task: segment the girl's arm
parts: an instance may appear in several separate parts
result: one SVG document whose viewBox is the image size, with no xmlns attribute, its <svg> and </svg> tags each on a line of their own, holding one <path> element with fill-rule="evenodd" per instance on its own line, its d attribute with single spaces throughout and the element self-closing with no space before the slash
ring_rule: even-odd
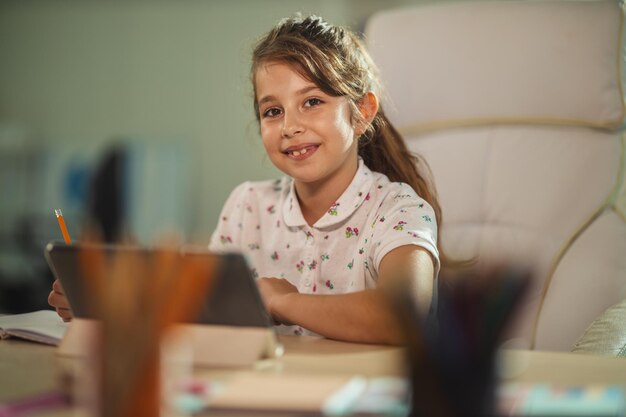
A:
<svg viewBox="0 0 626 417">
<path fill-rule="evenodd" d="M 339 340 L 367 343 L 396 344 L 402 343 L 402 335 L 394 313 L 383 293 L 374 289 L 339 295 L 324 295 L 300 294 L 294 286 L 284 279 L 272 278 L 262 278 L 258 282 L 264 300 L 271 315 L 278 321 L 285 324 L 296 324 L 326 337 Z M 424 314 L 428 312 L 433 292 L 434 265 L 430 253 L 421 247 L 414 245 L 405 245 L 390 251 L 380 263 L 378 284 L 382 289 L 396 284 L 395 279 L 409 280 L 400 284 L 412 291 L 414 299 Z"/>
</svg>

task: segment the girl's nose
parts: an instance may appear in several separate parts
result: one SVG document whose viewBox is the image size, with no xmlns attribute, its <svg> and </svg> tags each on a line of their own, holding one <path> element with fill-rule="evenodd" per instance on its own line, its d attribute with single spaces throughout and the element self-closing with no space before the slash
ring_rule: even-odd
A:
<svg viewBox="0 0 626 417">
<path fill-rule="evenodd" d="M 291 138 L 300 134 L 304 132 L 304 128 L 300 122 L 296 118 L 292 117 L 283 117 L 283 124 L 281 132 L 282 138 Z"/>
</svg>

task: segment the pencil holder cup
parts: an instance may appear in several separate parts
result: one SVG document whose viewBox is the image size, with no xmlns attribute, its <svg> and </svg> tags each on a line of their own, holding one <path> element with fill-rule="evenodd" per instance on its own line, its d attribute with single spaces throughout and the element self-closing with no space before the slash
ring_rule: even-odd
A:
<svg viewBox="0 0 626 417">
<path fill-rule="evenodd" d="M 437 314 L 427 318 L 421 313 L 408 291 L 396 292 L 394 304 L 398 307 L 399 319 L 406 338 L 408 373 L 411 384 L 410 415 L 424 417 L 487 417 L 495 415 L 496 361 L 496 352 L 505 330 L 529 285 L 530 275 L 525 268 L 499 267 L 486 270 L 460 273 L 453 275 L 441 274 L 438 301 Z"/>
<path fill-rule="evenodd" d="M 129 332 L 120 332 L 116 328 L 114 336 L 110 328 L 104 330 L 99 358 L 100 370 L 100 379 L 99 400 L 97 405 L 98 415 L 104 417 L 156 416 L 160 415 L 160 386 L 161 382 L 160 367 L 160 350 L 157 342 L 152 346 L 143 346 L 139 348 L 137 344 L 143 344 L 137 337 Z M 119 343 L 123 336 L 127 336 L 127 342 L 123 346 Z M 140 330 L 129 326 L 124 330 Z M 128 344 L 134 344 L 138 347 L 129 348 Z"/>
<path fill-rule="evenodd" d="M 212 260 L 194 256 L 183 257 L 177 247 L 153 251 L 129 250 L 121 251 L 113 255 L 105 253 L 100 245 L 91 245 L 84 248 L 80 257 L 82 275 L 87 279 L 85 287 L 100 329 L 92 338 L 90 356 L 95 357 L 93 373 L 96 377 L 96 394 L 91 406 L 94 414 L 99 417 L 155 417 L 160 415 L 163 407 L 161 345 L 165 335 L 175 323 L 189 321 L 196 316 L 212 281 L 214 265 Z"/>
</svg>

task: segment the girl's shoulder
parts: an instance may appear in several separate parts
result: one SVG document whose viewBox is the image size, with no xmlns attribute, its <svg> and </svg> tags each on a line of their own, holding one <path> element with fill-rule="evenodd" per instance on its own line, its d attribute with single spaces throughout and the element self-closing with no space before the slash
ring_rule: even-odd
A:
<svg viewBox="0 0 626 417">
<path fill-rule="evenodd" d="M 373 172 L 374 176 L 374 185 L 373 187 L 376 192 L 379 204 L 379 209 L 387 210 L 395 206 L 406 208 L 412 206 L 419 208 L 430 208 L 430 204 L 425 200 L 407 183 L 390 181 L 386 175 L 378 172 Z"/>
<path fill-rule="evenodd" d="M 403 195 L 407 197 L 420 198 L 413 188 L 407 183 L 397 181 L 395 182 L 390 180 L 385 174 L 375 171 L 371 171 L 373 182 L 373 186 L 377 193 L 384 198 L 395 197 L 399 195 Z"/>
</svg>

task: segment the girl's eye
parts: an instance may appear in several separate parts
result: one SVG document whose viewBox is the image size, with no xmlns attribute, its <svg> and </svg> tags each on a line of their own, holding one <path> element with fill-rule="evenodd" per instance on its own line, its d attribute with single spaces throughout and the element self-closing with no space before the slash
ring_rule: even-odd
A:
<svg viewBox="0 0 626 417">
<path fill-rule="evenodd" d="M 263 113 L 263 117 L 265 118 L 267 117 L 271 118 L 280 115 L 281 111 L 280 109 L 276 108 L 269 108 Z"/>
<path fill-rule="evenodd" d="M 305 107 L 313 107 L 323 103 L 322 102 L 320 99 L 316 98 L 310 98 L 305 101 Z"/>
</svg>

